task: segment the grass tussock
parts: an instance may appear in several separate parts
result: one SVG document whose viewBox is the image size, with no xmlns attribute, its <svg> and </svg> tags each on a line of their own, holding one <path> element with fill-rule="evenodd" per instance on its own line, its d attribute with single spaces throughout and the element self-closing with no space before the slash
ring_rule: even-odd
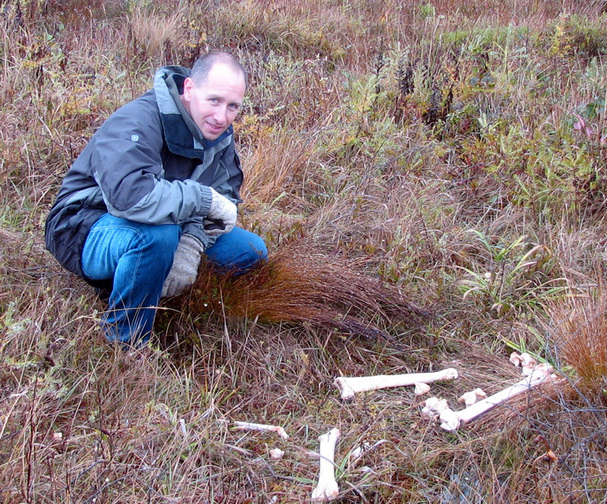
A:
<svg viewBox="0 0 607 504">
<path fill-rule="evenodd" d="M 584 389 L 595 390 L 604 401 L 607 375 L 607 300 L 601 290 L 596 295 L 589 293 L 585 295 L 572 293 L 567 297 L 552 304 L 550 311 L 550 326 L 551 344 L 563 365 L 574 373 L 574 379 L 579 380 L 579 385 Z"/>
<path fill-rule="evenodd" d="M 208 312 L 210 307 L 219 300 L 227 313 L 264 322 L 283 323 L 295 323 L 321 330 L 337 329 L 355 335 L 393 340 L 390 335 L 398 326 L 410 331 L 419 328 L 432 317 L 430 311 L 408 300 L 399 288 L 383 284 L 379 279 L 362 273 L 360 265 L 318 252 L 310 251 L 305 241 L 299 240 L 284 246 L 265 263 L 253 271 L 234 278 L 228 274 L 218 276 L 208 265 L 202 267 L 201 273 L 184 303 L 194 314 Z"/>
</svg>

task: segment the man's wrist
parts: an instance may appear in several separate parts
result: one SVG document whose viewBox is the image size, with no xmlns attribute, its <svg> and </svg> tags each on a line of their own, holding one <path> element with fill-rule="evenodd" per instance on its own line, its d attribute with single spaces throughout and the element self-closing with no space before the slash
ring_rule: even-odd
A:
<svg viewBox="0 0 607 504">
<path fill-rule="evenodd" d="M 212 206 L 213 198 L 213 190 L 210 186 L 206 186 L 201 184 L 199 186 L 201 197 L 201 206 L 199 214 L 203 216 L 207 216 Z"/>
</svg>

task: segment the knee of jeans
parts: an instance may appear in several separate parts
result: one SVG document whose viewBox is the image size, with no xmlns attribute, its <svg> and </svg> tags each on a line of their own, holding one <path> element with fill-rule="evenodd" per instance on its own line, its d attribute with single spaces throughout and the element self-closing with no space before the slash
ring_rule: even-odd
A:
<svg viewBox="0 0 607 504">
<path fill-rule="evenodd" d="M 164 264 L 171 264 L 180 239 L 180 230 L 179 226 L 169 225 L 164 225 L 160 226 L 154 226 L 155 228 L 151 236 L 151 247 L 155 256 Z"/>
<path fill-rule="evenodd" d="M 256 258 L 255 262 L 264 261 L 268 260 L 268 250 L 266 245 L 263 239 L 259 236 L 255 236 L 251 241 L 251 246 L 254 252 Z"/>
<path fill-rule="evenodd" d="M 240 259 L 240 268 L 245 269 L 245 270 L 254 266 L 260 262 L 265 262 L 268 258 L 268 251 L 265 242 L 259 236 L 252 236 L 249 241 L 250 247 L 247 251 Z"/>
</svg>

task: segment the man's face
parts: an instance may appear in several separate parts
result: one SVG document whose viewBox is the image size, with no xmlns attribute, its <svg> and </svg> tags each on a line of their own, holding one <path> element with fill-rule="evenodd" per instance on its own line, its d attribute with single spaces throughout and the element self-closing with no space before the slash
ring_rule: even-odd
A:
<svg viewBox="0 0 607 504">
<path fill-rule="evenodd" d="M 184 91 L 181 99 L 185 108 L 201 131 L 204 138 L 211 141 L 217 139 L 233 122 L 242 105 L 245 91 L 245 81 L 242 73 L 223 63 L 216 63 L 209 72 L 204 82 L 197 86 L 191 78 L 186 78 L 184 85 Z"/>
</svg>

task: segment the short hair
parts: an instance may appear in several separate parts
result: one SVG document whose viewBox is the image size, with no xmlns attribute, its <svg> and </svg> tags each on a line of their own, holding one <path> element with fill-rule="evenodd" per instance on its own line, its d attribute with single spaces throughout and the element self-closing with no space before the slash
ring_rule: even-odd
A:
<svg viewBox="0 0 607 504">
<path fill-rule="evenodd" d="M 195 63 L 192 69 L 191 76 L 196 86 L 203 84 L 213 66 L 218 63 L 227 65 L 237 72 L 239 72 L 243 75 L 246 88 L 248 85 L 248 76 L 245 69 L 235 56 L 228 52 L 217 50 L 213 50 L 200 57 Z"/>
</svg>

